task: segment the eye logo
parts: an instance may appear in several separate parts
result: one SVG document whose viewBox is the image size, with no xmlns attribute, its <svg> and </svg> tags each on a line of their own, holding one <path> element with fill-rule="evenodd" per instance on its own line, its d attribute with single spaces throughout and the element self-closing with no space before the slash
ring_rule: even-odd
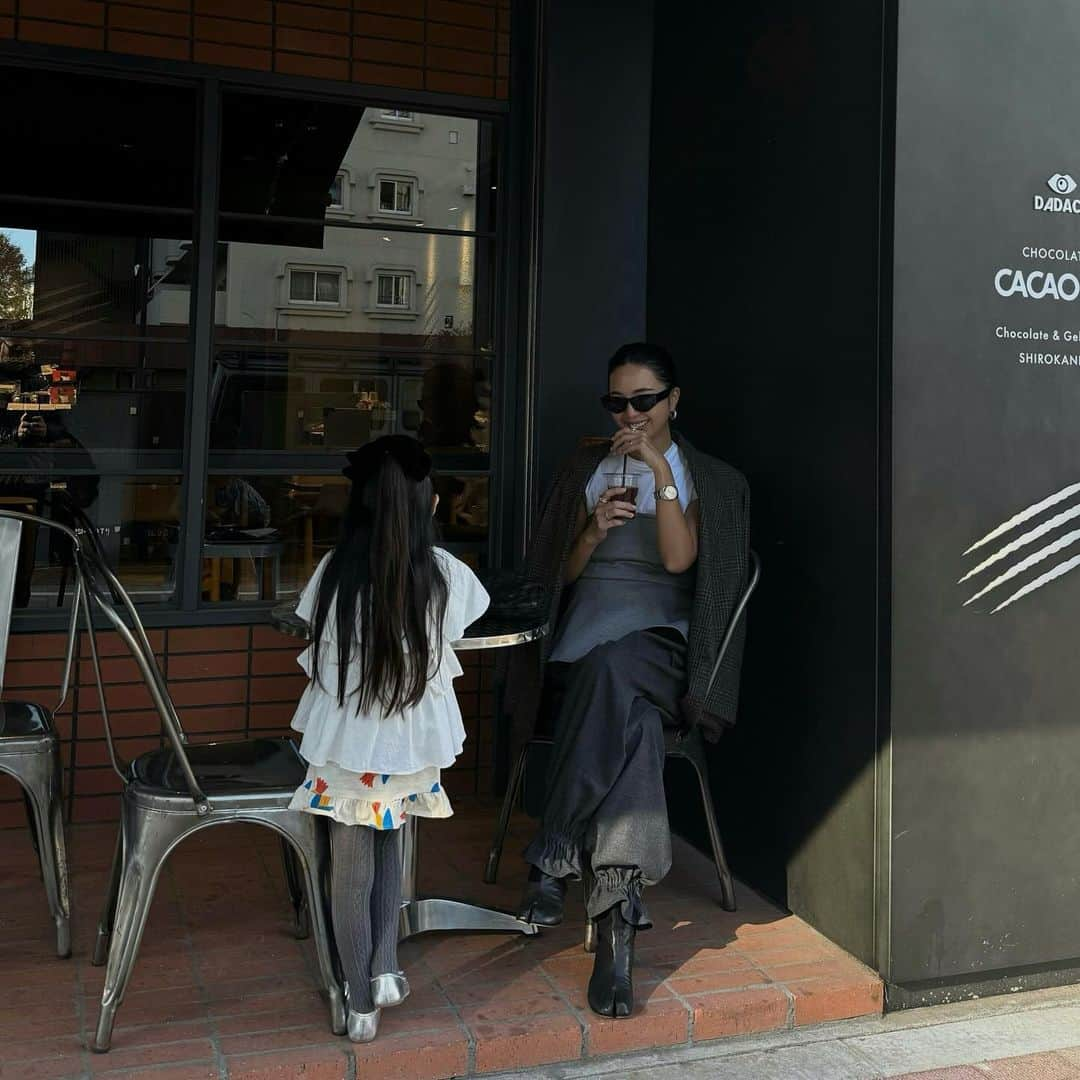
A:
<svg viewBox="0 0 1080 1080">
<path fill-rule="evenodd" d="M 1058 195 L 1069 195 L 1077 189 L 1077 182 L 1068 174 L 1055 173 L 1047 182 L 1049 188 Z"/>
</svg>

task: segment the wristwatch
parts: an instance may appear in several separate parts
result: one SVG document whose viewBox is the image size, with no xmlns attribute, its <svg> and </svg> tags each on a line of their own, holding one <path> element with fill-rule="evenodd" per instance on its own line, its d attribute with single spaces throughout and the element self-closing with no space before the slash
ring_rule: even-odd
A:
<svg viewBox="0 0 1080 1080">
<path fill-rule="evenodd" d="M 669 484 L 657 488 L 655 492 L 655 498 L 659 501 L 674 501 L 678 499 L 678 490 L 675 485 Z"/>
</svg>

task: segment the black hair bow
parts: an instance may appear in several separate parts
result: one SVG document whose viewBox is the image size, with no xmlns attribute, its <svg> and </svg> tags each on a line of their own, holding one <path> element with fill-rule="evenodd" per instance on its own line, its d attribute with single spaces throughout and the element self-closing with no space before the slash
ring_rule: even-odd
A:
<svg viewBox="0 0 1080 1080">
<path fill-rule="evenodd" d="M 342 470 L 344 476 L 354 481 L 363 481 L 377 472 L 388 457 L 395 460 L 409 479 L 416 483 L 423 481 L 430 473 L 432 465 L 431 458 L 416 439 L 402 435 L 385 435 L 345 455 L 350 463 Z"/>
</svg>

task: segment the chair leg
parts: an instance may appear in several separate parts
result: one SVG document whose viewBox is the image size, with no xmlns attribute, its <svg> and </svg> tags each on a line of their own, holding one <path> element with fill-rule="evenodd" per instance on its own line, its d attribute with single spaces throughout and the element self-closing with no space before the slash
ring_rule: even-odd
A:
<svg viewBox="0 0 1080 1080">
<path fill-rule="evenodd" d="M 77 755 L 79 734 L 78 729 L 78 709 L 73 707 L 70 714 L 70 727 L 69 756 L 67 772 L 67 789 L 64 813 L 64 822 L 71 825 L 75 793 L 75 780 L 77 764 Z"/>
<path fill-rule="evenodd" d="M 109 1051 L 117 1009 L 122 1002 L 135 962 L 161 868 L 174 844 L 191 827 L 188 816 L 173 816 L 163 814 L 143 815 L 124 798 L 122 805 L 123 856 L 118 896 L 97 1026 L 91 1049 L 99 1054 Z"/>
<path fill-rule="evenodd" d="M 28 791 L 23 788 L 23 796 L 32 847 L 38 859 L 39 871 L 39 878 L 43 878 L 43 870 L 41 863 L 40 845 L 38 836 L 37 819 L 35 806 Z"/>
<path fill-rule="evenodd" d="M 67 587 L 69 572 L 69 566 L 66 561 L 62 567 L 61 577 L 59 583 L 56 607 L 59 608 L 63 607 Z"/>
<path fill-rule="evenodd" d="M 592 954 L 596 952 L 597 944 L 597 928 L 595 920 L 586 915 L 584 931 L 584 940 L 583 945 L 585 953 Z M 583 876 L 583 890 L 586 903 L 592 890 L 593 879 L 590 867 L 585 866 Z"/>
<path fill-rule="evenodd" d="M 68 867 L 66 849 L 63 794 L 62 785 L 62 767 L 58 749 L 54 752 L 53 771 L 53 785 L 48 809 L 49 837 L 44 849 L 43 867 L 47 890 L 55 893 L 56 899 L 55 917 L 57 936 L 57 956 L 64 958 L 71 956 L 70 903 Z M 48 883 L 51 879 L 54 883 L 50 891 Z"/>
<path fill-rule="evenodd" d="M 93 966 L 103 966 L 107 960 L 110 941 L 115 920 L 123 862 L 123 837 L 122 828 L 118 828 L 117 837 L 106 895 L 97 931 L 91 962 Z"/>
<path fill-rule="evenodd" d="M 287 887 L 294 914 L 294 935 L 299 940 L 305 940 L 310 934 L 310 921 L 300 868 L 291 844 L 285 837 L 281 837 L 281 850 L 284 873 Z"/>
<path fill-rule="evenodd" d="M 71 955 L 70 912 L 66 850 L 63 828 L 63 812 L 61 792 L 61 770 L 58 748 L 54 745 L 52 753 L 34 755 L 32 766 L 25 774 L 27 803 L 39 861 L 39 867 L 49 906 L 56 927 L 58 956 L 63 959 Z"/>
<path fill-rule="evenodd" d="M 687 753 L 685 758 L 693 768 L 698 780 L 712 852 L 721 890 L 721 905 L 724 910 L 731 911 L 737 910 L 734 880 L 727 862 L 717 821 L 705 763 L 695 754 Z"/>
<path fill-rule="evenodd" d="M 332 937 L 328 889 L 330 849 L 326 823 L 300 811 L 289 811 L 281 821 L 286 828 L 292 856 L 297 859 L 307 887 L 307 903 L 320 971 L 329 999 L 331 1029 L 337 1036 L 346 1033 L 346 1018 L 344 994 L 335 967 L 335 951 Z"/>
<path fill-rule="evenodd" d="M 509 781 L 500 812 L 495 834 L 485 868 L 483 879 L 486 884 L 496 883 L 499 865 L 513 807 L 519 795 L 524 773 L 529 748 L 527 743 L 519 754 Z"/>
</svg>

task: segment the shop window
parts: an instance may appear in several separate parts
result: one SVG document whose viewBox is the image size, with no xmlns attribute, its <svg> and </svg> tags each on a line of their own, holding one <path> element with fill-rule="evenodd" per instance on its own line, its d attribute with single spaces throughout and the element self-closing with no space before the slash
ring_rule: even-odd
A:
<svg viewBox="0 0 1080 1080">
<path fill-rule="evenodd" d="M 0 502 L 95 531 L 119 576 L 138 603 L 178 606 L 194 621 L 205 604 L 264 604 L 293 595 L 337 536 L 348 486 L 341 474 L 343 453 L 385 433 L 409 433 L 431 448 L 440 475 L 440 524 L 446 544 L 474 564 L 485 559 L 494 332 L 497 121 L 205 87 L 221 98 L 221 145 L 203 154 L 197 122 L 198 80 L 151 82 L 0 66 L 0 89 L 25 104 L 0 116 L 2 145 L 37 148 L 0 177 L 0 263 L 11 278 L 0 287 Z M 72 598 L 61 550 L 29 529 L 19 558 L 19 603 L 46 613 Z M 192 200 L 200 160 L 214 169 L 217 243 L 202 280 L 195 242 L 203 226 Z M 209 393 L 191 399 L 195 310 L 213 339 Z M 208 448 L 204 475 L 188 475 L 187 438 Z M 349 267 L 365 267 L 359 304 Z M 214 297 L 208 308 L 192 308 L 197 290 Z"/>
<path fill-rule="evenodd" d="M 45 517 L 84 533 L 95 532 L 113 569 L 140 603 L 170 603 L 176 594 L 176 555 L 184 524 L 182 495 L 191 349 L 192 242 L 198 224 L 192 201 L 197 153 L 196 95 L 191 85 L 146 84 L 122 77 L 0 66 L 0 95 L 23 104 L 0 115 L 0 145 L 19 148 L 19 167 L 0 171 L 0 506 Z M 16 605 L 51 611 L 70 602 L 72 581 L 66 542 L 28 524 L 23 532 L 17 566 Z"/>
<path fill-rule="evenodd" d="M 407 138 L 385 133 L 383 111 L 231 92 L 224 95 L 219 236 L 223 251 L 216 300 L 209 416 L 203 558 L 183 578 L 197 581 L 202 605 L 263 604 L 294 595 L 338 536 L 348 486 L 341 474 L 345 453 L 385 433 L 413 434 L 431 450 L 442 478 L 440 522 L 445 542 L 482 564 L 488 541 L 488 482 L 493 361 L 494 221 L 489 187 L 463 200 L 462 176 L 491 174 L 489 122 L 412 113 L 419 133 Z M 357 181 L 370 192 L 357 215 Z M 458 145 L 446 138 L 450 129 L 460 132 Z"/>
<path fill-rule="evenodd" d="M 204 603 L 256 602 L 277 595 L 295 595 L 306 583 L 321 559 L 336 544 L 349 493 L 349 482 L 340 475 L 290 473 L 278 476 L 226 474 L 209 476 L 205 495 L 208 509 L 207 552 L 201 562 L 201 592 Z M 437 476 L 434 487 L 440 496 L 436 517 L 443 544 L 465 555 L 486 539 L 488 528 L 488 477 L 450 473 Z"/>
</svg>

